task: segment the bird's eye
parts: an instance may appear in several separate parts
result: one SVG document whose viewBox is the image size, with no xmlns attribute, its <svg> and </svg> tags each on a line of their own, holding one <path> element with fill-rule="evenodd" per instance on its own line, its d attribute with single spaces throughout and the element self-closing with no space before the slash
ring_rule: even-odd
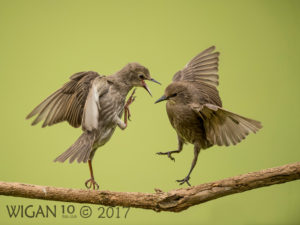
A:
<svg viewBox="0 0 300 225">
<path fill-rule="evenodd" d="M 141 79 L 145 79 L 144 75 L 142 74 L 140 74 L 139 77 Z"/>
<path fill-rule="evenodd" d="M 171 97 L 176 97 L 177 95 L 177 93 L 175 93 L 170 96 Z"/>
</svg>

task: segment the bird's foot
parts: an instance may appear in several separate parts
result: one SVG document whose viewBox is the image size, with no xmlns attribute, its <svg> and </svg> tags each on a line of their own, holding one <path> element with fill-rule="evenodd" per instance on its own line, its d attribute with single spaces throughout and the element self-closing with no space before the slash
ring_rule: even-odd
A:
<svg viewBox="0 0 300 225">
<path fill-rule="evenodd" d="M 173 155 L 174 151 L 170 151 L 168 152 L 158 152 L 155 154 L 162 155 L 167 155 L 168 157 L 169 158 L 173 161 L 175 162 L 175 158 L 173 156 L 172 158 L 172 153 Z"/>
<path fill-rule="evenodd" d="M 128 120 L 130 120 L 131 114 L 129 108 L 129 107 L 134 101 L 136 97 L 137 96 L 134 96 L 136 89 L 137 88 L 135 88 L 127 101 L 124 107 L 124 109 L 127 115 Z"/>
<path fill-rule="evenodd" d="M 190 182 L 189 184 L 190 176 L 188 176 L 183 179 L 181 180 L 175 180 L 181 185 L 183 184 L 186 183 L 190 186 L 191 186 Z"/>
<path fill-rule="evenodd" d="M 86 188 L 90 189 L 93 188 L 93 190 L 98 190 L 99 189 L 99 185 L 98 184 L 95 180 L 94 178 L 89 178 L 91 179 L 88 179 L 85 183 Z"/>
</svg>

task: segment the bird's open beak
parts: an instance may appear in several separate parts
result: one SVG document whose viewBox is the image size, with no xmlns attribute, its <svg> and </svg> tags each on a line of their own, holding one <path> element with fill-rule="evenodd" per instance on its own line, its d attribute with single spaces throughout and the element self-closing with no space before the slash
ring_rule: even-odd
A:
<svg viewBox="0 0 300 225">
<path fill-rule="evenodd" d="M 164 94 L 163 96 L 156 101 L 155 104 L 168 99 Z"/>
<path fill-rule="evenodd" d="M 152 98 L 152 95 L 150 90 L 144 80 L 142 80 L 142 85 L 144 88 L 150 95 Z M 151 81 L 153 82 L 161 85 L 161 83 L 152 78 L 148 80 Z"/>
<path fill-rule="evenodd" d="M 151 98 L 152 96 L 151 92 L 144 80 L 142 80 L 142 87 L 144 87 L 144 89 L 150 94 Z"/>
</svg>

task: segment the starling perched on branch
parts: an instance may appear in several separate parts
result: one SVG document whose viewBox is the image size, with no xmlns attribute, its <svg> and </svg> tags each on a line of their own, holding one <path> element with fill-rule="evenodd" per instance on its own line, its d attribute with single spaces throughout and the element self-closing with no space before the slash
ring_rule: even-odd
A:
<svg viewBox="0 0 300 225">
<path fill-rule="evenodd" d="M 172 154 L 181 152 L 184 143 L 188 142 L 194 145 L 194 156 L 190 170 L 187 176 L 183 179 L 176 181 L 182 184 L 187 183 L 190 187 L 189 179 L 197 161 L 198 155 L 201 149 L 206 149 L 214 145 L 224 146 L 235 145 L 241 141 L 251 132 L 255 133 L 262 127 L 260 122 L 236 114 L 222 108 L 222 103 L 217 89 L 218 81 L 218 60 L 219 52 L 213 52 L 216 48 L 212 46 L 199 54 L 195 57 L 181 70 L 176 73 L 173 78 L 173 82 L 165 89 L 165 94 L 154 103 L 156 103 L 167 100 L 166 109 L 171 124 L 177 133 L 178 139 L 178 149 L 174 151 L 164 152 L 158 152 L 159 155 L 167 155 L 171 160 L 175 160 Z"/>
<path fill-rule="evenodd" d="M 32 125 L 34 125 L 44 120 L 42 127 L 50 126 L 63 121 L 67 121 L 72 126 L 76 128 L 82 126 L 83 133 L 72 146 L 53 161 L 63 162 L 68 159 L 71 164 L 76 159 L 78 163 L 83 162 L 88 162 L 90 171 L 91 178 L 85 182 L 87 188 L 99 189 L 99 187 L 94 178 L 92 166 L 92 160 L 97 149 L 105 144 L 111 137 L 118 125 L 123 131 L 127 126 L 127 121 L 130 117 L 129 105 L 135 100 L 134 91 L 125 104 L 126 96 L 133 87 L 144 87 L 151 96 L 151 93 L 145 82 L 147 80 L 159 83 L 151 77 L 148 69 L 137 63 L 128 63 L 124 68 L 112 75 L 108 76 L 102 76 L 97 73 L 92 71 L 76 73 L 70 77 L 70 81 L 39 104 L 27 117 L 27 119 L 37 115 Z M 124 110 L 124 123 L 121 119 Z"/>
</svg>

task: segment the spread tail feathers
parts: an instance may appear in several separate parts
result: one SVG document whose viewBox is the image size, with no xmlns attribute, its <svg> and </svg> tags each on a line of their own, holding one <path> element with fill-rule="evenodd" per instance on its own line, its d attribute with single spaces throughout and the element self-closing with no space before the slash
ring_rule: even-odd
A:
<svg viewBox="0 0 300 225">
<path fill-rule="evenodd" d="M 88 160 L 92 151 L 93 144 L 95 139 L 95 135 L 94 132 L 84 132 L 76 141 L 76 142 L 63 153 L 54 160 L 54 162 L 58 161 L 59 162 L 63 162 L 70 158 L 69 161 L 71 164 L 76 158 L 78 163 L 82 162 L 86 163 Z"/>
<path fill-rule="evenodd" d="M 263 127 L 259 121 L 258 121 L 241 116 L 224 109 L 218 106 L 210 104 L 205 104 L 201 106 L 192 106 L 192 109 L 196 111 L 203 120 L 207 138 L 209 139 L 211 143 L 220 146 L 224 145 L 228 146 L 231 144 L 235 145 L 240 142 L 251 132 L 255 133 Z"/>
<path fill-rule="evenodd" d="M 207 135 L 213 143 L 219 145 L 219 146 L 224 145 L 228 146 L 231 142 L 234 145 L 240 142 L 251 132 L 255 133 L 263 127 L 260 122 L 255 120 L 244 117 L 231 112 L 219 107 L 208 104 L 205 105 L 207 110 L 203 110 L 204 114 L 210 111 L 210 115 L 211 117 L 208 123 L 206 123 L 206 127 L 208 131 Z"/>
</svg>

